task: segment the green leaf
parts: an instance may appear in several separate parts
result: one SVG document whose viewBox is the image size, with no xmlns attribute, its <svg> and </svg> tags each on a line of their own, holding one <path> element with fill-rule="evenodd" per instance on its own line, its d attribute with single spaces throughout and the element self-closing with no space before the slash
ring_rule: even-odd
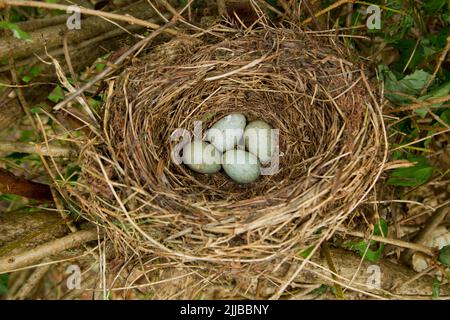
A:
<svg viewBox="0 0 450 320">
<path fill-rule="evenodd" d="M 77 165 L 71 166 L 73 165 L 68 165 L 67 170 L 64 177 L 70 181 L 77 181 L 78 177 L 78 173 L 82 172 L 81 171 L 81 167 Z"/>
<path fill-rule="evenodd" d="M 97 63 L 96 66 L 96 70 L 99 71 L 103 71 L 105 69 L 106 65 L 105 63 Z"/>
<path fill-rule="evenodd" d="M 428 0 L 423 2 L 424 3 L 423 7 L 425 11 L 428 15 L 433 15 L 435 14 L 442 9 L 442 7 L 446 4 L 448 0 Z"/>
<path fill-rule="evenodd" d="M 443 20 L 448 24 L 450 23 L 450 13 L 444 13 L 442 16 Z"/>
<path fill-rule="evenodd" d="M 30 112 L 33 114 L 38 114 L 42 113 L 42 107 L 36 107 L 31 109 L 30 108 Z"/>
<path fill-rule="evenodd" d="M 369 242 L 365 241 L 356 242 L 352 242 L 344 244 L 343 247 L 352 250 L 356 251 L 366 260 L 371 262 L 375 262 L 379 260 L 383 252 L 385 247 L 384 243 L 380 243 L 373 240 Z M 388 235 L 388 225 L 384 219 L 380 219 L 379 223 L 374 226 L 374 235 L 385 237 Z"/>
<path fill-rule="evenodd" d="M 395 69 L 401 71 L 408 65 L 408 70 L 412 71 L 416 69 L 417 65 L 421 63 L 425 57 L 425 51 L 423 46 L 414 39 L 401 39 L 392 44 L 393 47 L 398 49 L 400 54 L 400 59 L 395 65 Z"/>
<path fill-rule="evenodd" d="M 393 72 L 389 70 L 385 66 L 381 67 L 380 65 L 380 72 L 385 82 L 385 88 L 386 92 L 385 96 L 392 102 L 401 104 L 410 103 L 412 100 L 404 96 L 405 95 L 416 97 L 418 96 L 423 88 L 428 82 L 431 76 L 429 73 L 419 69 L 413 73 L 404 77 L 399 80 Z"/>
<path fill-rule="evenodd" d="M 27 75 L 23 77 L 22 76 L 22 80 L 26 83 L 29 83 L 32 79 L 32 77 L 28 75 Z"/>
<path fill-rule="evenodd" d="M 450 80 L 432 91 L 428 94 L 421 97 L 417 100 L 424 101 L 431 100 L 444 97 L 450 93 Z M 422 117 L 423 119 L 427 114 L 427 110 L 423 108 L 418 108 L 420 109 L 416 109 L 416 113 Z M 442 106 L 444 102 L 440 103 L 436 103 L 429 106 L 429 108 L 438 108 Z"/>
<path fill-rule="evenodd" d="M 441 283 L 436 276 L 433 278 L 432 287 L 432 297 L 435 298 L 439 298 L 440 294 L 440 291 Z"/>
<path fill-rule="evenodd" d="M 436 50 L 440 50 L 444 49 L 447 43 L 447 38 L 449 35 L 449 29 L 447 28 L 443 28 L 436 34 L 432 34 L 428 35 L 426 39 L 428 39 L 430 43 Z"/>
<path fill-rule="evenodd" d="M 13 23 L 5 21 L 0 21 L 0 28 L 10 30 L 15 38 L 27 41 L 31 41 L 31 39 L 29 35 L 25 31 L 21 30 L 19 26 Z"/>
<path fill-rule="evenodd" d="M 428 162 L 426 158 L 421 156 L 411 156 L 407 159 L 411 162 L 416 163 L 413 167 L 397 168 L 391 172 L 390 177 L 387 182 L 387 184 L 396 186 L 409 187 L 418 186 L 423 184 L 428 181 L 431 177 L 433 173 L 433 168 Z"/>
<path fill-rule="evenodd" d="M 0 274 L 0 295 L 4 295 L 8 293 L 9 275 L 10 274 Z"/>
<path fill-rule="evenodd" d="M 447 245 L 440 249 L 439 253 L 439 257 L 438 260 L 443 264 L 450 267 L 450 245 Z"/>
<path fill-rule="evenodd" d="M 387 237 L 388 233 L 388 226 L 386 220 L 385 220 L 381 218 L 379 222 L 374 227 L 374 235 L 378 236 Z"/>
<path fill-rule="evenodd" d="M 22 79 L 25 83 L 29 83 L 30 81 L 41 73 L 41 68 L 38 66 L 34 66 L 27 72 L 29 73 L 22 78 Z"/>
<path fill-rule="evenodd" d="M 21 130 L 20 133 L 20 137 L 18 140 L 21 142 L 27 142 L 34 141 L 36 138 L 36 131 L 32 130 Z"/>
<path fill-rule="evenodd" d="M 89 106 L 93 109 L 95 110 L 99 110 L 99 109 L 101 105 L 101 101 L 99 101 L 95 99 L 91 98 L 89 98 L 88 101 Z"/>
<path fill-rule="evenodd" d="M 383 251 L 384 251 L 384 244 L 380 243 L 378 248 L 379 249 L 375 250 L 370 249 L 370 247 L 369 243 L 365 242 L 360 242 L 355 244 L 350 248 L 358 251 L 362 258 L 363 256 L 365 260 L 372 262 L 375 262 L 379 260 Z"/>
<path fill-rule="evenodd" d="M 326 285 L 322 284 L 319 288 L 314 289 L 311 293 L 312 295 L 319 296 L 325 293 L 330 287 Z"/>
<path fill-rule="evenodd" d="M 404 38 L 407 33 L 414 25 L 414 18 L 406 12 L 402 12 L 404 13 L 400 17 L 400 21 L 397 23 L 393 23 L 389 24 L 385 27 L 386 31 L 383 35 L 386 43 L 392 43 Z M 401 6 L 397 9 L 401 9 Z"/>
<path fill-rule="evenodd" d="M 305 259 L 308 258 L 308 257 L 313 250 L 314 248 L 314 246 L 311 246 L 299 253 L 299 257 L 300 256 Z"/>
<path fill-rule="evenodd" d="M 11 202 L 18 201 L 22 199 L 21 197 L 16 195 L 10 194 L 0 194 L 0 201 L 4 201 Z"/>
<path fill-rule="evenodd" d="M 442 113 L 440 117 L 445 123 L 450 125 L 450 109 L 448 109 L 446 110 Z"/>
<path fill-rule="evenodd" d="M 64 99 L 65 95 L 64 91 L 60 86 L 56 86 L 53 91 L 49 94 L 48 99 L 53 102 L 56 103 Z"/>
</svg>

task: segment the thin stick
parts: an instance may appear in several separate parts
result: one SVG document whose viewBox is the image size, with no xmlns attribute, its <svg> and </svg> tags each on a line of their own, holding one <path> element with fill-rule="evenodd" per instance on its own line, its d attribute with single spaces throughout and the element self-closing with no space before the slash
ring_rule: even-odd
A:
<svg viewBox="0 0 450 320">
<path fill-rule="evenodd" d="M 282 12 L 277 9 L 267 2 L 263 0 L 256 0 L 258 3 L 264 6 L 273 12 L 280 16 L 284 15 L 283 14 Z"/>
<path fill-rule="evenodd" d="M 129 32 L 134 32 L 142 29 L 142 26 L 132 25 L 126 27 L 125 30 L 121 29 L 115 29 L 108 32 L 92 38 L 82 41 L 84 42 L 69 45 L 68 48 L 70 50 L 77 50 L 82 49 L 93 44 L 119 36 L 126 32 L 131 33 Z M 18 67 L 29 64 L 35 64 L 38 59 L 34 56 L 32 57 L 19 60 L 21 61 L 16 61 L 15 65 Z M 48 51 L 48 55 L 55 57 L 59 56 L 64 54 L 64 48 L 56 48 Z M 0 72 L 9 71 L 11 66 L 7 65 L 0 68 Z M 156 20 L 155 18 L 150 20 Z"/>
<path fill-rule="evenodd" d="M 143 20 L 127 15 L 123 15 L 107 12 L 90 9 L 78 6 L 81 14 L 96 16 L 113 20 L 122 21 L 127 22 L 131 24 L 140 25 L 152 29 L 158 29 L 162 27 L 160 25 Z M 69 6 L 60 4 L 51 3 L 35 1 L 4 0 L 0 0 L 0 8 L 7 6 L 26 7 L 30 7 L 47 9 L 54 10 L 61 10 L 67 12 Z M 177 35 L 179 33 L 175 30 L 167 28 L 163 30 L 168 33 L 173 35 Z"/>
<path fill-rule="evenodd" d="M 331 256 L 329 247 L 327 241 L 324 241 L 322 245 L 322 251 L 324 255 L 329 268 L 332 272 L 332 276 L 333 280 L 337 281 L 337 277 L 334 274 L 338 274 L 337 270 L 333 262 L 333 260 Z M 345 297 L 341 286 L 336 282 L 335 281 L 336 296 L 340 299 L 345 299 Z"/>
<path fill-rule="evenodd" d="M 123 54 L 119 58 L 114 61 L 112 65 L 107 66 L 104 70 L 80 88 L 71 94 L 63 101 L 57 104 L 53 109 L 56 111 L 62 108 L 74 99 L 75 99 L 84 92 L 100 80 L 107 76 L 111 72 L 115 70 L 117 65 L 119 65 L 129 56 L 140 49 L 141 47 L 146 45 L 150 41 L 154 38 L 159 35 L 166 30 L 177 21 L 172 21 L 155 31 L 147 37 L 137 43 Z"/>
<path fill-rule="evenodd" d="M 372 240 L 393 245 L 418 251 L 422 252 L 430 256 L 431 256 L 435 255 L 432 249 L 426 246 L 421 245 L 396 239 L 389 238 L 373 235 L 371 237 Z M 366 239 L 366 235 L 363 232 L 351 231 L 341 227 L 337 228 L 337 232 L 342 232 L 349 235 Z"/>
<path fill-rule="evenodd" d="M 386 111 L 389 113 L 395 113 L 404 111 L 413 110 L 424 107 L 433 105 L 434 104 L 442 103 L 446 102 L 450 100 L 450 95 L 446 95 L 446 96 L 429 100 L 427 100 L 411 104 L 407 106 L 397 108 Z"/>
<path fill-rule="evenodd" d="M 221 74 L 219 75 L 206 78 L 205 81 L 212 81 L 217 80 L 228 77 L 232 75 L 243 71 L 254 67 L 258 65 L 258 64 L 262 62 L 267 58 L 268 54 L 265 54 L 260 58 L 253 61 L 235 70 L 233 70 L 224 74 Z"/>
<path fill-rule="evenodd" d="M 22 268 L 36 263 L 45 258 L 69 249 L 75 248 L 87 242 L 97 240 L 99 235 L 96 229 L 89 230 L 85 230 L 76 232 L 64 237 L 44 244 L 30 250 L 16 255 L 0 258 L 0 274 L 8 272 L 11 270 Z"/>
<path fill-rule="evenodd" d="M 327 13 L 332 10 L 344 4 L 350 3 L 354 3 L 355 0 L 341 0 L 320 11 L 313 16 L 316 18 L 317 18 L 322 15 Z M 313 20 L 313 18 L 311 17 L 306 19 L 301 23 L 304 25 L 311 23 Z"/>
<path fill-rule="evenodd" d="M 390 150 L 390 152 L 392 152 L 409 146 L 413 145 L 417 143 L 428 139 L 433 137 L 450 131 L 450 129 L 443 129 L 445 130 L 441 130 L 432 134 L 420 139 L 418 139 L 409 143 L 402 145 L 399 146 Z"/>
<path fill-rule="evenodd" d="M 0 152 L 10 153 L 14 152 L 23 153 L 36 154 L 42 156 L 46 156 L 61 157 L 68 158 L 76 156 L 77 151 L 66 147 L 45 145 L 30 143 L 14 142 L 4 141 L 0 141 Z"/>
<path fill-rule="evenodd" d="M 44 277 L 47 273 L 51 266 L 52 265 L 46 265 L 38 267 L 37 267 L 32 273 L 26 281 L 14 296 L 13 299 L 16 300 L 22 300 L 27 298 L 39 284 Z M 48 262 L 48 259 L 45 259 L 44 262 Z"/>
<path fill-rule="evenodd" d="M 37 127 L 33 117 L 32 117 L 29 106 L 25 98 L 22 88 L 18 86 L 15 91 L 16 91 L 17 95 L 18 98 L 23 111 L 27 117 L 30 121 L 35 131 L 37 131 Z M 15 60 L 11 54 L 9 60 L 10 70 L 11 76 L 14 84 L 16 85 L 20 85 L 20 84 L 17 73 L 15 64 Z"/>
<path fill-rule="evenodd" d="M 317 30 L 322 30 L 322 29 L 318 20 L 311 8 L 308 0 L 303 0 L 303 3 L 308 12 L 312 19 L 315 25 Z"/>
<path fill-rule="evenodd" d="M 422 96 L 426 92 L 428 88 L 434 80 L 438 72 L 448 53 L 450 49 L 450 36 L 448 37 L 447 38 L 447 42 L 446 46 L 443 51 L 439 59 L 437 65 L 436 63 L 435 69 L 432 75 L 429 79 L 427 83 L 424 87 L 421 92 Z"/>
</svg>

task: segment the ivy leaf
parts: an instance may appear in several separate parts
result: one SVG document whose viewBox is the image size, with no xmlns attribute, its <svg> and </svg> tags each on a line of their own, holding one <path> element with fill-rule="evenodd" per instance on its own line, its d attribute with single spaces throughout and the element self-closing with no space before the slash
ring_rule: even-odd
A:
<svg viewBox="0 0 450 320">
<path fill-rule="evenodd" d="M 396 186 L 409 187 L 417 186 L 421 185 L 426 182 L 430 179 L 433 173 L 433 168 L 428 162 L 426 158 L 422 156 L 409 156 L 408 161 L 412 162 L 417 164 L 411 167 L 398 168 L 392 171 L 388 180 L 387 184 Z"/>
<path fill-rule="evenodd" d="M 385 66 L 381 66 L 380 71 L 385 82 L 385 86 L 386 92 L 385 96 L 393 103 L 403 104 L 410 103 L 412 100 L 403 95 L 407 95 L 417 97 L 422 89 L 428 82 L 431 76 L 428 72 L 418 69 L 413 73 L 404 77 L 399 80 L 393 72 L 389 70 Z"/>
<path fill-rule="evenodd" d="M 428 94 L 419 98 L 418 100 L 423 101 L 431 100 L 447 96 L 450 92 L 450 81 L 448 81 L 434 90 Z M 416 113 L 423 118 L 427 115 L 427 110 L 423 108 L 418 108 L 417 110 L 416 108 Z M 443 102 L 441 103 L 432 104 L 429 108 L 438 108 L 443 105 Z"/>
</svg>

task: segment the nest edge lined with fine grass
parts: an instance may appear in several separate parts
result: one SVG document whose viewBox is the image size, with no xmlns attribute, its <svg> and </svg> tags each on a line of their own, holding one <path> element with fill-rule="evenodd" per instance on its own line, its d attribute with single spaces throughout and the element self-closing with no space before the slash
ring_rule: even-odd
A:
<svg viewBox="0 0 450 320">
<path fill-rule="evenodd" d="M 80 161 L 82 173 L 78 186 L 67 191 L 71 199 L 76 203 L 84 217 L 105 229 L 119 252 L 201 263 L 257 263 L 290 256 L 309 246 L 316 245 L 331 234 L 368 195 L 382 171 L 386 156 L 385 131 L 376 92 L 366 79 L 363 64 L 333 35 L 305 31 L 293 25 L 288 29 L 265 26 L 219 36 L 194 35 L 177 38 L 149 48 L 110 83 L 106 101 L 101 110 L 102 123 L 95 138 L 80 143 Z M 195 173 L 182 164 L 175 164 L 171 156 L 179 141 L 173 139 L 173 132 L 180 128 L 192 132 L 196 121 L 201 121 L 204 131 L 224 116 L 236 112 L 244 114 L 248 121 L 262 119 L 280 131 L 278 171 L 274 174 L 262 176 L 256 182 L 245 185 L 236 184 L 222 172 L 212 175 Z"/>
</svg>

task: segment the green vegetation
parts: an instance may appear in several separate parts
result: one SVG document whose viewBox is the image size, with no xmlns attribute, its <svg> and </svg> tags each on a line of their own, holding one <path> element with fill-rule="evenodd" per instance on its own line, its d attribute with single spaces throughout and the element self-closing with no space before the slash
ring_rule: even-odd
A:
<svg viewBox="0 0 450 320">
<path fill-rule="evenodd" d="M 375 262 L 380 259 L 385 247 L 384 243 L 381 243 L 373 240 L 369 241 L 363 241 L 345 243 L 342 247 L 352 250 L 357 251 L 362 257 L 368 261 Z M 379 223 L 375 225 L 373 235 L 378 236 L 387 237 L 388 233 L 388 227 L 387 223 L 384 219 L 380 219 Z"/>
</svg>

